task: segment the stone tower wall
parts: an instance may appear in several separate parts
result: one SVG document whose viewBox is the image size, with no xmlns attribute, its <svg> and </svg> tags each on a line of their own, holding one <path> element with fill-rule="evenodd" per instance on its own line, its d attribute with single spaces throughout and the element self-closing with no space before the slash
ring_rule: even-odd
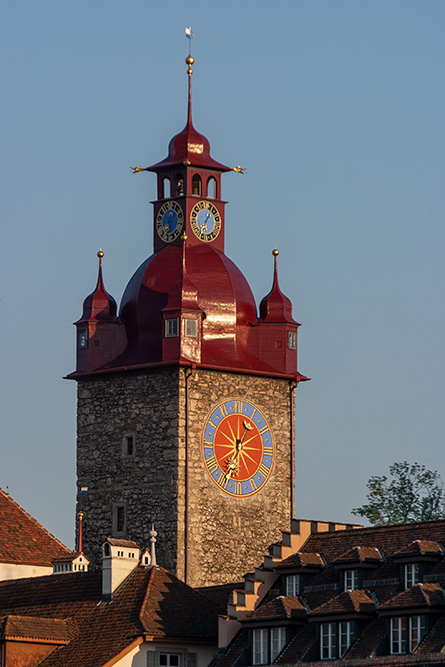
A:
<svg viewBox="0 0 445 667">
<path fill-rule="evenodd" d="M 86 552 L 97 564 L 103 540 L 110 535 L 134 540 L 143 546 L 148 545 L 148 534 L 153 521 L 158 534 L 157 549 L 158 563 L 166 567 L 193 586 L 216 584 L 243 579 L 242 575 L 258 566 L 268 545 L 281 538 L 281 530 L 289 530 L 292 510 L 293 478 L 293 404 L 288 380 L 198 369 L 164 368 L 149 372 L 130 372 L 119 375 L 98 376 L 78 382 L 78 486 L 88 486 L 88 493 L 78 498 L 78 508 L 84 511 L 84 543 Z M 234 498 L 218 488 L 209 477 L 202 461 L 201 439 L 204 422 L 217 403 L 232 398 L 243 398 L 256 404 L 268 420 L 273 431 L 276 449 L 274 467 L 268 482 L 258 493 L 246 498 Z M 116 507 L 125 507 L 126 524 L 123 532 L 116 532 Z M 128 457 L 122 447 L 127 434 L 135 435 L 135 453 Z"/>
</svg>

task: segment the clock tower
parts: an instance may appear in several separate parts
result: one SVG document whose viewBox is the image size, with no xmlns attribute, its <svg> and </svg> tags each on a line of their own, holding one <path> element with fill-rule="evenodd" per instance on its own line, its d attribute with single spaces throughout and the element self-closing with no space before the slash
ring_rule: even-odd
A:
<svg viewBox="0 0 445 667">
<path fill-rule="evenodd" d="M 239 580 L 259 563 L 265 546 L 279 539 L 283 530 L 289 530 L 293 511 L 294 481 L 294 396 L 298 381 L 307 379 L 297 371 L 297 323 L 292 316 L 292 304 L 278 286 L 277 253 L 274 249 L 273 287 L 258 308 L 245 277 L 224 252 L 225 203 L 221 195 L 221 175 L 232 169 L 211 158 L 209 141 L 195 129 L 192 121 L 191 82 L 193 58 L 188 55 L 188 108 L 185 128 L 170 141 L 167 158 L 146 168 L 138 167 L 133 171 L 154 171 L 157 176 L 157 198 L 153 203 L 153 253 L 136 271 L 126 287 L 118 314 L 116 301 L 106 292 L 102 275 L 102 254 L 100 250 L 97 287 L 84 301 L 82 317 L 77 321 L 77 369 L 69 376 L 78 383 L 78 427 L 77 449 L 78 509 L 84 513 L 83 529 L 84 551 L 94 560 L 105 538 L 111 535 L 147 544 L 152 522 L 158 533 L 158 561 L 192 586 L 216 584 Z"/>
</svg>

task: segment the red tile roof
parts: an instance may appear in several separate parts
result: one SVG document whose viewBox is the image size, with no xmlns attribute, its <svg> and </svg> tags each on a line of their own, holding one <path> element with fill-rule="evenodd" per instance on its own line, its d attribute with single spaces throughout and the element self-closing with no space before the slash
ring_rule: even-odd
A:
<svg viewBox="0 0 445 667">
<path fill-rule="evenodd" d="M 394 556 L 427 555 L 431 555 L 440 556 L 444 553 L 441 547 L 436 541 L 430 540 L 425 540 L 417 539 L 412 542 L 401 549 L 394 553 Z"/>
<path fill-rule="evenodd" d="M 361 563 L 372 562 L 377 563 L 382 561 L 382 556 L 379 549 L 375 547 L 358 546 L 354 546 L 339 557 L 333 562 L 338 564 L 345 563 Z"/>
<path fill-rule="evenodd" d="M 380 610 L 392 609 L 396 608 L 398 609 L 416 607 L 445 607 L 445 596 L 442 588 L 439 584 L 433 583 L 420 583 L 396 595 L 380 606 Z"/>
<path fill-rule="evenodd" d="M 276 567 L 276 569 L 294 568 L 314 567 L 318 567 L 320 568 L 325 566 L 325 563 L 319 553 L 309 553 L 298 552 L 286 558 L 279 563 Z"/>
<path fill-rule="evenodd" d="M 61 644 L 66 644 L 69 640 L 69 635 L 67 623 L 63 620 L 12 615 L 9 615 L 0 620 L 0 639 L 16 639 L 20 638 L 44 640 Z"/>
<path fill-rule="evenodd" d="M 411 543 L 415 540 L 423 540 L 426 534 L 432 541 L 445 542 L 445 520 L 444 520 L 368 528 L 362 528 L 351 530 L 342 530 L 316 533 L 310 536 L 302 548 L 302 552 L 316 552 L 321 554 L 327 561 L 331 562 L 338 558 L 348 550 L 356 546 L 376 547 L 387 557 L 397 552 Z"/>
<path fill-rule="evenodd" d="M 128 540 L 115 538 L 110 538 L 110 537 L 105 540 L 112 546 L 117 546 L 127 548 L 135 548 L 139 549 L 141 547 L 136 542 Z"/>
<path fill-rule="evenodd" d="M 51 534 L 6 493 L 0 487 L 0 562 L 20 564 L 29 564 L 45 566 L 51 566 L 52 559 L 62 553 L 70 553 L 69 549 L 55 537 Z"/>
<path fill-rule="evenodd" d="M 374 600 L 365 590 L 350 590 L 344 592 L 323 604 L 318 607 L 309 613 L 310 617 L 335 614 L 364 614 L 373 613 L 376 609 L 376 605 Z"/>
<path fill-rule="evenodd" d="M 0 582 L 0 616 L 15 615 L 28 618 L 31 624 L 35 618 L 46 619 L 49 624 L 55 619 L 66 620 L 68 624 L 70 643 L 59 648 L 42 661 L 41 667 L 97 667 L 106 663 L 144 637 L 167 638 L 171 641 L 188 639 L 194 642 L 217 643 L 217 616 L 225 611 L 160 567 L 146 568 L 139 566 L 130 574 L 113 600 L 107 604 L 100 604 L 102 595 L 101 572 L 86 572 L 56 575 Z"/>
<path fill-rule="evenodd" d="M 293 619 L 304 618 L 306 615 L 306 608 L 297 597 L 285 596 L 279 596 L 268 601 L 260 606 L 255 610 L 249 613 L 241 619 L 241 623 L 247 623 L 259 620 L 269 621 L 283 619 Z"/>
</svg>

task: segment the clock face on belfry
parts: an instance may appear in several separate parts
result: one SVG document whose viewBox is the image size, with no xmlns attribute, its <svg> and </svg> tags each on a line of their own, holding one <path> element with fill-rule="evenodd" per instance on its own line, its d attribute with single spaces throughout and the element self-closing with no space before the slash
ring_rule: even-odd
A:
<svg viewBox="0 0 445 667">
<path fill-rule="evenodd" d="M 176 201 L 168 201 L 162 205 L 157 214 L 156 219 L 156 227 L 158 235 L 163 241 L 170 242 L 176 239 L 181 232 L 183 225 L 183 212 L 181 207 Z"/>
<path fill-rule="evenodd" d="M 273 466 L 275 449 L 272 431 L 268 422 L 258 407 L 248 401 L 240 399 L 228 399 L 218 404 L 212 411 L 205 422 L 202 438 L 202 451 L 205 467 L 213 482 L 225 492 L 235 497 L 245 497 L 253 495 L 262 489 L 269 479 Z"/>
<path fill-rule="evenodd" d="M 202 200 L 193 206 L 190 216 L 190 225 L 196 237 L 203 241 L 208 242 L 213 241 L 219 234 L 221 227 L 221 216 L 216 206 L 211 201 Z"/>
</svg>

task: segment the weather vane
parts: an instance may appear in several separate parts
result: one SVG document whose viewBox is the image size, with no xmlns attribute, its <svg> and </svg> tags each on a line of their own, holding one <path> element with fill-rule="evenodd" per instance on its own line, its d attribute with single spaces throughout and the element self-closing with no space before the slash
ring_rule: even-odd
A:
<svg viewBox="0 0 445 667">
<path fill-rule="evenodd" d="M 191 41 L 194 36 L 194 35 L 192 32 L 192 28 L 190 27 L 186 28 L 185 29 L 185 34 L 189 41 L 189 56 L 191 56 Z"/>
</svg>

